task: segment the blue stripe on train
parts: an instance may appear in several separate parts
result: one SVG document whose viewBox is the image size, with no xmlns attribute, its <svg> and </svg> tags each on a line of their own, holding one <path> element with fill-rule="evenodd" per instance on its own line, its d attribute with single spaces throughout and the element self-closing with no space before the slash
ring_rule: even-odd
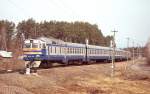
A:
<svg viewBox="0 0 150 94">
<path fill-rule="evenodd" d="M 39 55 L 39 57 L 36 57 L 38 56 L 33 54 L 31 55 L 26 55 L 29 57 L 24 57 L 24 60 L 28 61 L 37 60 L 42 60 L 57 61 L 65 61 L 66 62 L 70 60 L 81 60 L 85 61 L 86 57 L 83 55 Z M 102 60 L 106 59 L 111 60 L 111 56 L 87 56 L 87 61 L 94 60 Z M 114 57 L 117 59 L 123 59 L 126 57 L 119 56 Z"/>
</svg>

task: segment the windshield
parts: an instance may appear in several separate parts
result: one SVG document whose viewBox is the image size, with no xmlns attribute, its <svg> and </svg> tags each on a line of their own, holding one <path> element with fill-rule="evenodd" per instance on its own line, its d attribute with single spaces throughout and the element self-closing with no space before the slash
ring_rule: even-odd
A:
<svg viewBox="0 0 150 94">
<path fill-rule="evenodd" d="M 34 42 L 31 47 L 31 43 L 26 43 L 24 46 L 24 48 L 38 48 L 38 44 L 34 44 Z"/>
<path fill-rule="evenodd" d="M 33 43 L 32 46 L 32 48 L 38 48 L 38 44 Z"/>
<path fill-rule="evenodd" d="M 26 48 L 31 48 L 31 45 L 32 44 L 28 43 L 23 46 Z"/>
</svg>

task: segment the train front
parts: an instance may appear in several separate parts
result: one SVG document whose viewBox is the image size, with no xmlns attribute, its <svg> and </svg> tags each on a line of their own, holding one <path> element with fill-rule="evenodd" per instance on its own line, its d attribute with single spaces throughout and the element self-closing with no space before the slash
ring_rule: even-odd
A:
<svg viewBox="0 0 150 94">
<path fill-rule="evenodd" d="M 32 39 L 28 39 L 24 41 L 23 53 L 24 53 L 23 59 L 26 61 L 41 61 L 45 55 L 45 50 L 46 46 L 44 42 L 40 40 Z"/>
</svg>

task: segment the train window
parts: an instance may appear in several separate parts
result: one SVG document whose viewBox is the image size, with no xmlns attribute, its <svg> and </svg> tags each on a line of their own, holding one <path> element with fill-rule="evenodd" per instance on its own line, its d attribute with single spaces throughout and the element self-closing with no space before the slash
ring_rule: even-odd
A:
<svg viewBox="0 0 150 94">
<path fill-rule="evenodd" d="M 74 49 L 75 54 L 77 54 L 77 48 Z"/>
<path fill-rule="evenodd" d="M 101 54 L 101 50 L 99 50 L 99 54 Z"/>
<path fill-rule="evenodd" d="M 70 48 L 70 53 L 72 53 L 72 48 Z"/>
<path fill-rule="evenodd" d="M 56 52 L 56 46 L 54 52 L 55 54 Z"/>
<path fill-rule="evenodd" d="M 79 53 L 81 53 L 81 48 L 79 48 Z"/>
<path fill-rule="evenodd" d="M 76 54 L 76 48 L 74 48 L 74 54 Z"/>
<path fill-rule="evenodd" d="M 69 53 L 71 53 L 71 48 L 69 48 Z"/>
<path fill-rule="evenodd" d="M 81 49 L 79 47 L 79 55 L 81 53 Z"/>
<path fill-rule="evenodd" d="M 73 53 L 73 48 L 71 48 L 71 53 Z"/>
<path fill-rule="evenodd" d="M 74 52 L 76 55 L 76 48 L 74 48 Z"/>
<path fill-rule="evenodd" d="M 106 50 L 106 54 L 108 54 L 108 50 Z"/>
<path fill-rule="evenodd" d="M 38 44 L 34 44 L 36 43 L 32 44 L 32 48 L 38 48 Z"/>
<path fill-rule="evenodd" d="M 104 50 L 102 50 L 102 54 L 104 54 Z"/>
<path fill-rule="evenodd" d="M 52 44 L 56 44 L 56 42 L 54 41 L 52 41 Z"/>
<path fill-rule="evenodd" d="M 72 52 L 74 55 L 74 48 L 72 48 Z"/>
<path fill-rule="evenodd" d="M 70 53 L 72 53 L 72 48 L 70 48 Z"/>
<path fill-rule="evenodd" d="M 48 50 L 49 48 L 49 53 L 51 53 L 51 47 L 49 45 Z"/>
<path fill-rule="evenodd" d="M 42 46 L 43 50 L 44 49 L 46 48 L 46 44 L 43 43 Z"/>
<path fill-rule="evenodd" d="M 74 55 L 74 48 L 72 48 L 72 52 Z"/>
<path fill-rule="evenodd" d="M 51 52 L 52 54 L 52 46 L 50 47 L 51 49 L 50 48 Z"/>
<path fill-rule="evenodd" d="M 69 53 L 71 53 L 71 48 L 69 48 Z"/>
<path fill-rule="evenodd" d="M 60 47 L 60 55 L 62 52 L 62 47 Z"/>
<path fill-rule="evenodd" d="M 101 54 L 101 50 L 99 50 L 100 55 Z"/>
<path fill-rule="evenodd" d="M 79 55 L 79 48 L 77 48 L 77 52 Z"/>
<path fill-rule="evenodd" d="M 67 53 L 69 53 L 69 46 L 67 49 Z"/>
</svg>

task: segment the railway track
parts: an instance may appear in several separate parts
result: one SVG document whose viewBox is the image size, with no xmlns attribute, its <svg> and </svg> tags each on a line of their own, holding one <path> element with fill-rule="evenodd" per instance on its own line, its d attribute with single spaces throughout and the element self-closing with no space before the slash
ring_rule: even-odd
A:
<svg viewBox="0 0 150 94">
<path fill-rule="evenodd" d="M 71 63 L 68 65 L 63 64 L 53 63 L 52 66 L 48 67 L 40 67 L 36 69 L 38 70 L 51 69 L 56 68 L 69 67 L 78 66 L 82 66 L 93 65 L 97 64 L 96 65 L 104 64 L 102 65 L 106 64 L 104 65 L 110 65 L 110 62 L 91 62 L 87 64 L 75 63 Z M 3 70 L 0 70 L 0 74 L 4 74 L 11 73 L 20 72 L 18 73 L 24 74 L 25 72 L 25 68 L 14 69 L 12 68 L 13 69 L 9 68 L 12 70 L 7 70 L 7 68 L 3 68 Z"/>
<path fill-rule="evenodd" d="M 94 65 L 100 65 L 106 67 L 106 70 L 111 70 L 111 63 L 109 62 L 110 63 L 106 62 L 91 62 L 87 64 L 80 64 L 82 63 L 78 64 L 72 64 L 74 63 L 67 65 L 62 64 L 54 63 L 53 64 L 51 67 L 47 68 L 45 68 L 41 67 L 36 70 L 38 71 L 48 69 L 58 68 L 69 67 L 81 66 L 85 67 L 83 66 Z M 137 66 L 139 62 L 143 62 L 145 60 L 141 59 L 143 60 L 137 60 L 139 59 L 135 60 L 134 64 L 131 59 L 128 63 L 126 62 L 123 63 L 128 64 L 126 66 L 126 70 L 129 70 L 136 71 L 135 67 L 133 66 Z M 0 74 L 5 74 L 19 72 L 20 74 L 24 74 L 25 72 L 25 68 L 22 68 L 18 69 L 14 69 L 10 71 L 6 70 L 0 70 Z M 116 64 L 121 64 L 122 62 L 116 62 Z"/>
</svg>

